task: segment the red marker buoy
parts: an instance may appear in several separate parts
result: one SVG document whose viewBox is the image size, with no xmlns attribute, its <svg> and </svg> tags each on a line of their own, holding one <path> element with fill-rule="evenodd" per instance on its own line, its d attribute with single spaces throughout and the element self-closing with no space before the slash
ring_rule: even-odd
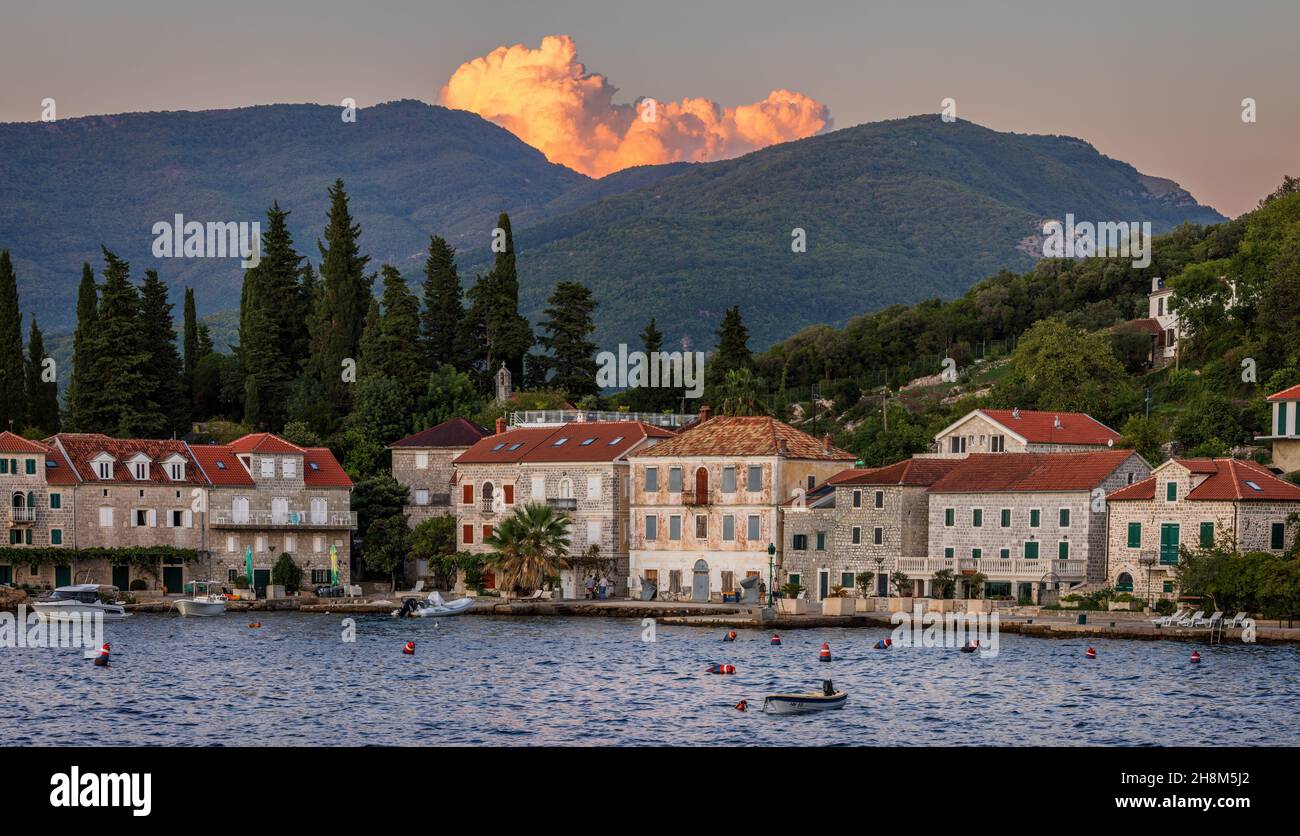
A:
<svg viewBox="0 0 1300 836">
<path fill-rule="evenodd" d="M 403 649 L 403 653 L 407 655 L 414 655 L 415 651 L 415 643 L 412 641 L 408 641 L 405 645 Z"/>
<path fill-rule="evenodd" d="M 890 649 L 892 646 L 892 638 L 886 638 L 877 642 L 874 648 L 877 649 Z"/>
<path fill-rule="evenodd" d="M 771 645 L 777 646 L 781 645 L 781 637 L 777 634 L 773 634 L 770 641 Z"/>
<path fill-rule="evenodd" d="M 253 629 L 257 629 L 262 626 L 260 622 L 252 622 L 248 624 L 249 628 Z"/>
<path fill-rule="evenodd" d="M 1088 647 L 1085 653 L 1085 658 L 1090 659 L 1095 659 L 1097 656 L 1096 650 L 1092 647 Z"/>
<path fill-rule="evenodd" d="M 743 712 L 747 711 L 747 707 L 748 705 L 747 700 L 742 699 L 735 706 L 736 710 Z"/>
<path fill-rule="evenodd" d="M 821 662 L 830 662 L 832 658 L 828 643 L 827 642 L 823 642 L 820 649 L 819 658 Z"/>
<path fill-rule="evenodd" d="M 728 664 L 712 664 L 707 671 L 707 673 L 712 674 L 735 674 L 735 669 L 734 665 Z"/>
<path fill-rule="evenodd" d="M 728 632 L 724 637 L 724 641 L 733 642 L 737 639 L 737 634 L 734 630 Z"/>
<path fill-rule="evenodd" d="M 1193 651 L 1191 655 L 1190 661 L 1193 663 L 1199 663 L 1201 660 L 1201 656 L 1198 651 Z"/>
<path fill-rule="evenodd" d="M 103 667 L 107 667 L 109 665 L 110 643 L 106 642 L 101 646 L 98 654 L 94 660 L 94 665 Z"/>
</svg>

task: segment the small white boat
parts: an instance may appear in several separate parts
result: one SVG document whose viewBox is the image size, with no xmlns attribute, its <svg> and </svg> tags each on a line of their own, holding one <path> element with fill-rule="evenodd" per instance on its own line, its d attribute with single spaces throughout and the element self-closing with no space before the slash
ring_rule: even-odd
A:
<svg viewBox="0 0 1300 836">
<path fill-rule="evenodd" d="M 470 609 L 473 605 L 473 599 L 468 597 L 449 602 L 444 601 L 437 591 L 432 591 L 426 599 L 408 598 L 404 600 L 401 608 L 393 610 L 392 615 L 396 617 L 413 617 L 417 618 L 438 617 L 448 617 L 462 614 Z"/>
<path fill-rule="evenodd" d="M 763 710 L 768 713 L 779 714 L 793 714 L 842 708 L 847 700 L 847 692 L 835 690 L 831 680 L 823 680 L 823 691 L 798 694 L 780 694 L 768 695 L 764 701 Z"/>
<path fill-rule="evenodd" d="M 49 598 L 33 601 L 32 607 L 41 619 L 50 620 L 77 618 L 99 615 L 105 620 L 119 620 L 130 617 L 131 613 L 126 612 L 122 601 L 106 602 L 101 600 L 101 586 L 97 584 L 79 584 L 56 588 Z M 102 589 L 116 591 L 116 587 L 107 586 Z"/>
<path fill-rule="evenodd" d="M 182 616 L 194 616 L 207 617 L 220 615 L 227 610 L 226 596 L 219 591 L 220 585 L 213 581 L 192 581 L 193 592 L 192 597 L 178 600 L 175 605 Z"/>
</svg>

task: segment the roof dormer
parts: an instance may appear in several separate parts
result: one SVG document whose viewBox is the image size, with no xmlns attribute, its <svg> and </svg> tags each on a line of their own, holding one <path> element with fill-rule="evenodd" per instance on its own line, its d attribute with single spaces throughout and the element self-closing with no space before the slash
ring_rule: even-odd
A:
<svg viewBox="0 0 1300 836">
<path fill-rule="evenodd" d="M 163 461 L 163 469 L 169 479 L 177 482 L 186 480 L 186 466 L 187 462 L 186 458 L 178 453 L 174 453 Z"/>
<path fill-rule="evenodd" d="M 102 480 L 110 480 L 114 478 L 114 467 L 117 460 L 106 451 L 102 451 L 90 460 L 91 465 L 97 479 Z"/>
<path fill-rule="evenodd" d="M 127 460 L 127 465 L 128 471 L 133 479 L 137 481 L 145 481 L 149 479 L 152 460 L 149 456 L 142 452 L 136 454 Z"/>
</svg>

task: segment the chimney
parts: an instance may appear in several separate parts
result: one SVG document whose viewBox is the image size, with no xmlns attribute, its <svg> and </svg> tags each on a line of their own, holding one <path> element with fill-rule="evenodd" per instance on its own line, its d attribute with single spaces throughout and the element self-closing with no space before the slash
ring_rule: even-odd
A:
<svg viewBox="0 0 1300 836">
<path fill-rule="evenodd" d="M 824 434 L 823 439 L 824 451 L 829 454 L 832 451 L 833 447 L 830 434 L 828 432 Z"/>
<path fill-rule="evenodd" d="M 1163 279 L 1159 277 L 1153 277 L 1152 284 L 1152 292 L 1157 292 L 1163 289 Z"/>
<path fill-rule="evenodd" d="M 506 422 L 503 416 L 496 419 L 495 426 L 496 434 L 501 434 L 506 432 Z"/>
<path fill-rule="evenodd" d="M 1021 418 L 1020 411 L 1018 407 L 1014 407 L 1012 411 L 1012 415 L 1013 419 L 1018 420 Z"/>
<path fill-rule="evenodd" d="M 711 408 L 707 405 L 701 405 L 699 412 L 698 419 L 700 423 L 708 421 L 711 415 Z"/>
<path fill-rule="evenodd" d="M 1062 429 L 1062 424 L 1059 416 L 1054 416 L 1054 429 Z"/>
</svg>

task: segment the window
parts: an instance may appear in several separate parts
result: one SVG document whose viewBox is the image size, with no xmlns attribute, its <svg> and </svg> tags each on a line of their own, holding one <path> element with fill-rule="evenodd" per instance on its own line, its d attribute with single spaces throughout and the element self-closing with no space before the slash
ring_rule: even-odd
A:
<svg viewBox="0 0 1300 836">
<path fill-rule="evenodd" d="M 1287 405 L 1285 401 L 1277 402 L 1277 423 L 1274 435 L 1281 436 L 1287 435 Z"/>
<path fill-rule="evenodd" d="M 589 437 L 585 439 L 579 445 L 583 447 L 590 446 L 597 439 L 594 437 Z"/>
<path fill-rule="evenodd" d="M 972 510 L 972 527 L 982 527 L 982 509 L 977 508 Z"/>
<path fill-rule="evenodd" d="M 1199 543 L 1202 548 L 1208 548 L 1213 546 L 1214 536 L 1214 526 L 1213 522 L 1201 522 L 1199 529 Z"/>
<path fill-rule="evenodd" d="M 1000 527 L 1005 528 L 1009 528 L 1012 523 L 1012 513 L 1011 509 L 1005 508 L 1000 510 Z"/>
<path fill-rule="evenodd" d="M 507 484 L 502 487 L 504 504 L 509 505 L 514 505 L 514 484 Z"/>
<path fill-rule="evenodd" d="M 30 458 L 25 460 L 25 473 L 29 475 L 34 475 L 36 472 L 36 460 Z"/>
<path fill-rule="evenodd" d="M 851 572 L 841 572 L 840 582 L 840 586 L 847 589 L 852 589 L 854 586 L 854 574 Z"/>
<path fill-rule="evenodd" d="M 681 492 L 683 483 L 683 473 L 681 467 L 670 467 L 669 472 L 668 490 L 671 492 Z"/>
<path fill-rule="evenodd" d="M 169 470 L 170 478 L 174 481 L 180 481 L 184 479 L 184 464 L 179 462 L 172 462 L 169 466 Z"/>
<path fill-rule="evenodd" d="M 944 558 L 950 560 L 954 558 L 955 551 L 953 547 L 946 547 L 944 550 Z"/>
<path fill-rule="evenodd" d="M 426 489 L 416 489 L 414 493 L 415 495 L 415 504 L 420 506 L 427 505 L 429 501 L 429 491 Z"/>
<path fill-rule="evenodd" d="M 707 539 L 708 533 L 708 517 L 704 515 L 695 515 L 695 537 L 698 541 Z"/>
<path fill-rule="evenodd" d="M 751 492 L 757 492 L 761 490 L 762 484 L 762 470 L 761 466 L 749 466 L 747 470 L 747 490 Z"/>
<path fill-rule="evenodd" d="M 1040 527 L 1041 517 L 1041 509 L 1030 509 L 1030 527 L 1035 528 Z"/>
<path fill-rule="evenodd" d="M 735 466 L 724 466 L 722 473 L 722 489 L 723 493 L 735 493 L 737 484 L 736 479 L 736 470 Z"/>
<path fill-rule="evenodd" d="M 101 507 L 99 510 L 99 526 L 111 528 L 114 524 L 113 515 L 115 510 L 111 507 Z"/>
<path fill-rule="evenodd" d="M 1170 502 L 1176 501 L 1177 497 L 1177 484 L 1174 482 L 1168 482 L 1166 485 L 1166 500 Z"/>
<path fill-rule="evenodd" d="M 982 549 L 978 548 L 971 548 L 971 558 L 975 560 L 979 560 L 982 556 Z"/>
<path fill-rule="evenodd" d="M 314 524 L 323 524 L 327 521 L 328 507 L 328 501 L 322 498 L 313 498 L 309 505 L 311 521 Z"/>
<path fill-rule="evenodd" d="M 297 473 L 296 460 L 292 458 L 284 458 L 282 465 L 282 473 L 285 478 L 296 478 Z"/>
<path fill-rule="evenodd" d="M 1070 508 L 1061 508 L 1059 510 L 1058 519 L 1059 527 L 1066 528 L 1070 526 Z"/>
<path fill-rule="evenodd" d="M 238 545 L 235 536 L 227 536 L 226 547 L 226 551 L 229 553 L 237 553 L 238 549 Z"/>
<path fill-rule="evenodd" d="M 267 551 L 267 538 L 264 536 L 257 536 L 255 539 L 255 552 L 262 553 Z"/>
<path fill-rule="evenodd" d="M 949 453 L 966 453 L 966 442 L 965 437 L 959 436 L 952 436 L 949 440 Z"/>
<path fill-rule="evenodd" d="M 1121 572 L 1117 577 L 1115 587 L 1118 592 L 1133 592 L 1133 582 L 1131 574 L 1127 572 Z"/>
<path fill-rule="evenodd" d="M 883 508 L 884 498 L 884 492 L 879 490 L 874 492 L 874 507 L 878 509 Z"/>
<path fill-rule="evenodd" d="M 97 472 L 98 478 L 106 480 L 112 478 L 112 461 L 101 461 L 97 463 Z"/>
<path fill-rule="evenodd" d="M 315 585 L 325 585 L 332 583 L 332 577 L 330 569 L 326 568 L 313 568 L 311 571 L 311 583 Z"/>
<path fill-rule="evenodd" d="M 883 542 L 883 527 L 875 527 L 873 530 L 873 543 L 880 546 Z"/>
<path fill-rule="evenodd" d="M 325 550 L 325 538 L 322 536 L 315 536 L 313 539 L 313 551 L 316 553 L 323 553 Z M 468 532 L 465 540 L 466 544 L 472 542 L 472 526 L 467 526 Z"/>
<path fill-rule="evenodd" d="M 10 529 L 9 534 L 9 545 L 20 545 L 22 541 L 22 531 L 19 529 Z M 7 464 L 6 466 L 6 473 L 7 471 Z"/>
<path fill-rule="evenodd" d="M 792 537 L 792 550 L 799 551 L 807 551 L 807 534 L 794 534 Z"/>
<path fill-rule="evenodd" d="M 262 457 L 260 460 L 260 476 L 263 478 L 274 478 L 275 474 L 275 459 L 271 457 Z"/>
<path fill-rule="evenodd" d="M 62 545 L 62 531 L 59 529 L 51 529 L 50 534 L 50 541 L 52 545 Z"/>
<path fill-rule="evenodd" d="M 990 438 L 990 452 L 1005 452 L 1005 437 L 1002 435 L 992 435 Z"/>
<path fill-rule="evenodd" d="M 1169 580 L 1163 581 L 1162 588 L 1163 592 L 1167 594 L 1173 593 L 1174 589 L 1174 582 Z"/>
<path fill-rule="evenodd" d="M 725 541 L 735 541 L 735 519 L 734 515 L 725 515 L 723 518 L 722 539 Z"/>
<path fill-rule="evenodd" d="M 747 521 L 747 538 L 751 541 L 757 541 L 760 537 L 760 519 L 759 515 L 749 515 Z"/>
<path fill-rule="evenodd" d="M 1060 541 L 1058 544 L 1058 560 L 1067 560 L 1069 557 L 1069 545 L 1068 541 Z"/>
<path fill-rule="evenodd" d="M 852 507 L 857 508 L 861 507 L 861 500 L 862 498 L 860 490 L 854 490 L 852 493 Z"/>
<path fill-rule="evenodd" d="M 1026 541 L 1024 545 L 1024 559 L 1037 559 L 1039 555 L 1039 543 L 1036 541 Z"/>
<path fill-rule="evenodd" d="M 1272 523 L 1270 530 L 1270 549 L 1284 549 L 1284 541 L 1285 527 L 1284 523 Z"/>
<path fill-rule="evenodd" d="M 589 520 L 587 523 L 587 540 L 588 544 L 599 544 L 602 538 L 602 522 L 599 520 Z"/>
<path fill-rule="evenodd" d="M 1160 543 L 1159 562 L 1163 565 L 1177 565 L 1180 540 L 1180 526 L 1176 523 L 1166 523 L 1161 525 L 1160 534 Z"/>
<path fill-rule="evenodd" d="M 955 523 L 955 508 L 946 508 L 944 512 L 944 525 L 947 527 L 952 527 Z"/>
<path fill-rule="evenodd" d="M 659 491 L 658 480 L 658 468 L 653 466 L 649 466 L 645 468 L 644 479 L 644 492 L 651 493 Z"/>
<path fill-rule="evenodd" d="M 49 497 L 50 507 L 52 509 L 61 509 L 61 493 L 51 493 Z"/>
<path fill-rule="evenodd" d="M 484 525 L 481 527 L 482 539 L 484 543 L 491 537 L 493 533 L 493 529 L 492 525 Z"/>
<path fill-rule="evenodd" d="M 806 488 L 808 492 L 814 491 L 816 484 L 816 479 L 814 475 L 808 475 L 806 482 Z"/>
<path fill-rule="evenodd" d="M 816 550 L 821 551 L 825 551 L 826 541 L 825 531 L 816 531 Z"/>
<path fill-rule="evenodd" d="M 144 480 L 148 479 L 149 473 L 149 464 L 145 461 L 138 461 L 133 463 L 133 475 L 136 480 Z"/>
<path fill-rule="evenodd" d="M 999 551 L 999 555 L 1000 559 L 1010 559 L 1010 548 L 1001 548 Z"/>
<path fill-rule="evenodd" d="M 174 509 L 169 512 L 169 523 L 170 527 L 189 527 L 187 524 L 187 511 Z"/>
<path fill-rule="evenodd" d="M 284 551 L 292 553 L 296 551 L 296 537 L 293 535 L 285 535 Z"/>
<path fill-rule="evenodd" d="M 473 544 L 473 536 L 474 530 L 472 524 L 466 524 L 462 526 L 462 542 L 466 544 Z"/>
<path fill-rule="evenodd" d="M 587 486 L 586 493 L 587 499 L 599 500 L 602 495 L 602 482 L 600 476 L 589 476 L 587 480 Z"/>
<path fill-rule="evenodd" d="M 608 446 L 614 446 L 620 443 L 624 438 L 624 436 L 618 436 L 608 441 Z"/>
<path fill-rule="evenodd" d="M 474 486 L 470 483 L 466 483 L 462 489 L 462 503 L 472 505 L 474 502 Z"/>
<path fill-rule="evenodd" d="M 415 452 L 415 467 L 418 469 L 427 469 L 429 461 L 428 452 Z M 497 446 L 504 446 L 503 444 Z"/>
<path fill-rule="evenodd" d="M 792 573 L 788 575 L 788 582 L 793 585 L 797 586 L 801 586 L 801 575 L 798 573 Z"/>
<path fill-rule="evenodd" d="M 531 499 L 535 502 L 539 502 L 544 499 L 546 494 L 545 485 L 545 476 L 533 476 L 531 479 Z"/>
<path fill-rule="evenodd" d="M 553 447 L 559 447 L 564 445 L 568 441 L 568 437 L 560 437 L 553 443 Z"/>
<path fill-rule="evenodd" d="M 234 568 L 229 568 L 227 571 L 227 583 L 232 586 L 235 586 L 239 574 L 238 570 Z"/>
<path fill-rule="evenodd" d="M 852 544 L 856 545 L 861 543 L 861 528 L 856 526 L 851 529 L 851 540 Z"/>
<path fill-rule="evenodd" d="M 1127 528 L 1127 548 L 1140 548 L 1142 536 L 1142 524 L 1139 522 L 1129 522 Z"/>
<path fill-rule="evenodd" d="M 680 540 L 682 535 L 682 520 L 680 515 L 670 515 L 670 526 L 669 539 L 676 541 Z"/>
<path fill-rule="evenodd" d="M 657 538 L 657 516 L 647 516 L 645 519 L 645 539 L 648 541 L 655 541 Z"/>
</svg>

